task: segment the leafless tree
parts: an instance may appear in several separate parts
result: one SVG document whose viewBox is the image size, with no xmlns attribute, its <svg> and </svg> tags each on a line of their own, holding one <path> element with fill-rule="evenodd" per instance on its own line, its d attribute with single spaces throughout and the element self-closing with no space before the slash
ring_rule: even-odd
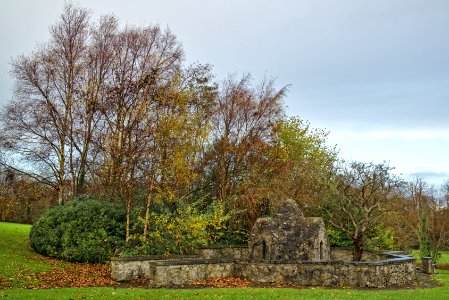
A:
<svg viewBox="0 0 449 300">
<path fill-rule="evenodd" d="M 218 98 L 218 102 L 213 121 L 214 128 L 211 155 L 213 159 L 213 174 L 215 181 L 217 198 L 225 199 L 235 193 L 238 185 L 242 180 L 249 168 L 248 164 L 250 156 L 256 153 L 259 143 L 269 142 L 274 125 L 284 116 L 282 102 L 287 90 L 287 86 L 276 91 L 273 80 L 264 80 L 256 87 L 252 86 L 249 73 L 237 81 L 232 75 L 222 84 Z"/>
<path fill-rule="evenodd" d="M 74 173 L 74 170 L 66 171 L 74 166 L 73 143 L 73 121 L 77 97 L 83 85 L 82 79 L 85 71 L 86 44 L 89 30 L 89 14 L 86 10 L 67 4 L 59 21 L 50 28 L 51 39 L 49 43 L 40 46 L 37 51 L 28 56 L 22 55 L 12 63 L 12 74 L 16 81 L 15 90 L 16 100 L 10 103 L 3 112 L 2 118 L 4 132 L 2 140 L 4 149 L 11 152 L 10 156 L 25 161 L 21 166 L 20 171 L 54 187 L 58 191 L 58 202 L 63 204 L 66 181 L 69 173 Z M 32 164 L 34 168 L 27 168 Z"/>
<path fill-rule="evenodd" d="M 383 213 L 389 211 L 391 202 L 397 195 L 398 189 L 402 184 L 402 180 L 389 172 L 393 169 L 384 163 L 379 164 L 356 162 L 342 165 L 337 172 L 334 178 L 333 189 L 329 198 L 324 206 L 330 222 L 332 225 L 346 233 L 353 241 L 354 248 L 353 261 L 361 261 L 365 240 L 370 237 L 370 232 L 378 224 Z"/>
</svg>

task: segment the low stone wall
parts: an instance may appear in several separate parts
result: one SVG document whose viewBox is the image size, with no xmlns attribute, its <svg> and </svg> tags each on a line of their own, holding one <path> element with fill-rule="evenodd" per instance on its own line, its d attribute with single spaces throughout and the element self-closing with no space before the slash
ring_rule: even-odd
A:
<svg viewBox="0 0 449 300">
<path fill-rule="evenodd" d="M 138 256 L 116 257 L 111 258 L 111 276 L 114 280 L 121 281 L 128 281 L 137 279 L 142 278 L 150 278 L 154 277 L 151 271 L 151 266 L 155 263 L 166 261 L 172 263 L 176 261 L 186 261 L 191 260 L 198 259 L 198 256 L 194 255 L 189 256 Z"/>
<path fill-rule="evenodd" d="M 169 262 L 168 265 L 172 265 L 176 262 L 188 262 L 194 260 L 198 261 L 206 259 L 210 260 L 209 264 L 223 261 L 227 263 L 234 261 L 234 259 L 243 259 L 247 257 L 248 247 L 242 246 L 233 246 L 229 247 L 216 247 L 199 249 L 197 255 L 175 255 L 165 256 L 161 255 L 145 256 L 112 257 L 111 264 L 112 270 L 111 275 L 114 280 L 121 281 L 127 281 L 142 278 L 154 278 L 151 272 L 153 266 L 157 264 L 161 265 L 165 261 Z"/>
<path fill-rule="evenodd" d="M 242 259 L 207 259 L 195 256 L 159 257 L 123 257 L 115 258 L 111 261 L 112 267 L 112 278 L 119 281 L 125 281 L 140 278 L 149 279 L 151 286 L 159 287 L 168 286 L 179 286 L 186 285 L 198 280 L 220 277 L 238 277 L 245 278 L 251 281 L 261 283 L 287 283 L 305 286 L 347 287 L 367 287 L 371 288 L 404 285 L 408 284 L 416 280 L 416 267 L 414 258 L 396 253 L 390 252 L 387 259 L 367 262 L 337 261 L 323 261 L 317 262 L 301 261 L 253 261 Z M 217 256 L 219 252 L 212 252 L 207 255 L 213 253 Z"/>
<path fill-rule="evenodd" d="M 150 269 L 151 277 L 146 277 L 150 279 L 150 286 L 154 287 L 175 286 L 181 286 L 189 284 L 195 281 L 212 278 L 225 277 L 231 277 L 235 276 L 234 270 L 235 266 L 233 261 L 225 260 L 199 260 L 185 261 L 165 262 L 155 262 L 150 265 Z"/>
<path fill-rule="evenodd" d="M 258 283 L 277 283 L 298 284 L 304 286 L 347 287 L 381 288 L 392 286 L 397 286 L 409 284 L 416 280 L 416 268 L 414 260 L 406 258 L 405 260 L 399 259 L 388 260 L 375 262 L 360 262 L 338 261 L 316 262 L 278 262 L 254 262 L 248 261 L 236 263 L 235 272 L 242 277 Z"/>
</svg>

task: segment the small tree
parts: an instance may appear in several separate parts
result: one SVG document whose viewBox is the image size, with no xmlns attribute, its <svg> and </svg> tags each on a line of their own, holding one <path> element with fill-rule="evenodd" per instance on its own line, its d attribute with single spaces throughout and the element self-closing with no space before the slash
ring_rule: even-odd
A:
<svg viewBox="0 0 449 300">
<path fill-rule="evenodd" d="M 333 178 L 332 186 L 328 197 L 324 204 L 326 212 L 332 225 L 346 233 L 352 239 L 354 248 L 353 257 L 353 261 L 360 261 L 362 256 L 365 243 L 373 234 L 373 229 L 379 224 L 382 214 L 388 211 L 392 202 L 396 195 L 397 188 L 401 186 L 402 181 L 391 173 L 392 168 L 385 163 L 380 164 L 356 162 L 342 165 L 337 171 Z"/>
<path fill-rule="evenodd" d="M 424 213 L 420 216 L 417 233 L 419 245 L 419 252 L 421 256 L 421 257 L 432 256 L 432 251 L 431 242 L 429 234 L 429 222 L 428 217 L 426 213 Z"/>
</svg>

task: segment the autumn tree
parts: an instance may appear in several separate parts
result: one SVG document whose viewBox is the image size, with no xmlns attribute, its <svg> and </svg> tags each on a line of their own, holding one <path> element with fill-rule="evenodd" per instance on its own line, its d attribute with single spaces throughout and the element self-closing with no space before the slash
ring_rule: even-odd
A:
<svg viewBox="0 0 449 300">
<path fill-rule="evenodd" d="M 330 223 L 335 227 L 343 231 L 352 239 L 354 248 L 353 257 L 353 261 L 360 261 L 362 257 L 364 246 L 367 240 L 372 237 L 372 231 L 380 221 L 382 215 L 391 209 L 390 205 L 397 196 L 398 192 L 398 188 L 402 185 L 402 180 L 391 173 L 392 168 L 385 163 L 380 164 L 356 162 L 340 165 L 333 177 L 332 185 L 329 196 L 323 204 L 326 213 Z"/>
<path fill-rule="evenodd" d="M 216 92 L 215 84 L 209 82 L 212 77 L 209 65 L 195 65 L 181 71 L 163 86 L 159 90 L 154 100 L 155 104 L 153 108 L 147 112 L 145 135 L 144 142 L 147 146 L 142 162 L 144 167 L 141 171 L 144 176 L 148 191 L 144 226 L 143 239 L 146 240 L 151 203 L 155 199 L 170 202 L 184 198 L 195 189 L 194 183 L 198 181 L 198 177 L 203 175 L 202 168 L 204 146 L 210 132 L 210 120 Z"/>
<path fill-rule="evenodd" d="M 13 184 L 16 178 L 16 174 L 13 171 L 0 166 L 0 220 L 3 221 L 11 220 L 14 218 L 10 217 L 14 214 L 15 199 L 14 198 Z"/>
<path fill-rule="evenodd" d="M 327 132 L 319 129 L 312 128 L 309 123 L 302 120 L 296 117 L 291 118 L 280 121 L 275 132 L 275 142 L 271 150 L 271 154 L 270 159 L 276 162 L 276 167 L 275 175 L 267 183 L 271 201 L 275 203 L 280 203 L 286 199 L 294 199 L 304 209 L 311 213 L 316 213 L 320 211 L 320 204 L 329 186 L 331 176 L 337 157 L 337 152 L 334 147 L 326 146 Z"/>
<path fill-rule="evenodd" d="M 444 201 L 445 195 L 445 189 L 444 184 L 441 188 L 442 190 L 440 194 L 437 189 L 429 185 L 421 178 L 417 178 L 407 183 L 404 193 L 404 197 L 401 202 L 402 206 L 399 214 L 397 218 L 402 225 L 395 228 L 397 233 L 401 240 L 407 239 L 408 243 L 402 242 L 408 247 L 418 246 L 420 251 L 421 256 L 431 256 L 436 262 L 442 249 L 449 241 L 449 211 Z"/>
<path fill-rule="evenodd" d="M 273 80 L 264 79 L 258 86 L 253 86 L 249 75 L 245 75 L 237 81 L 234 76 L 230 76 L 220 87 L 212 122 L 213 127 L 212 138 L 212 143 L 208 152 L 208 161 L 207 172 L 212 184 L 212 193 L 218 200 L 227 201 L 234 196 L 238 198 L 245 190 L 244 186 L 248 187 L 252 184 L 250 180 L 251 172 L 255 171 L 252 167 L 261 159 L 265 159 L 268 151 L 273 129 L 284 115 L 282 102 L 288 88 L 275 89 Z M 241 202 L 235 205 L 245 207 L 250 211 L 254 203 L 262 199 L 253 199 L 249 197 L 240 197 Z"/>
</svg>

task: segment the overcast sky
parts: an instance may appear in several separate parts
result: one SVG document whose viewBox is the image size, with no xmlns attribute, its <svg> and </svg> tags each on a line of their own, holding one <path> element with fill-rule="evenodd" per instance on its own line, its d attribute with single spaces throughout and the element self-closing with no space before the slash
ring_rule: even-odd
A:
<svg viewBox="0 0 449 300">
<path fill-rule="evenodd" d="M 268 75 L 277 78 L 278 86 L 291 85 L 286 101 L 287 113 L 310 121 L 312 126 L 329 130 L 329 143 L 337 145 L 343 158 L 347 159 L 378 162 L 387 161 L 406 177 L 421 176 L 430 183 L 439 184 L 449 176 L 449 0 L 309 0 L 275 1 L 225 0 L 203 1 L 184 0 L 144 1 L 123 0 L 105 1 L 82 0 L 76 2 L 92 11 L 92 19 L 111 13 L 119 17 L 122 24 L 145 25 L 157 23 L 172 30 L 183 44 L 188 62 L 211 63 L 219 81 L 229 73 L 251 72 L 256 80 Z M 11 98 L 12 82 L 8 72 L 10 60 L 20 54 L 29 54 L 38 43 L 48 41 L 48 27 L 55 22 L 62 11 L 63 0 L 0 0 L 0 102 L 4 103 Z"/>
</svg>

